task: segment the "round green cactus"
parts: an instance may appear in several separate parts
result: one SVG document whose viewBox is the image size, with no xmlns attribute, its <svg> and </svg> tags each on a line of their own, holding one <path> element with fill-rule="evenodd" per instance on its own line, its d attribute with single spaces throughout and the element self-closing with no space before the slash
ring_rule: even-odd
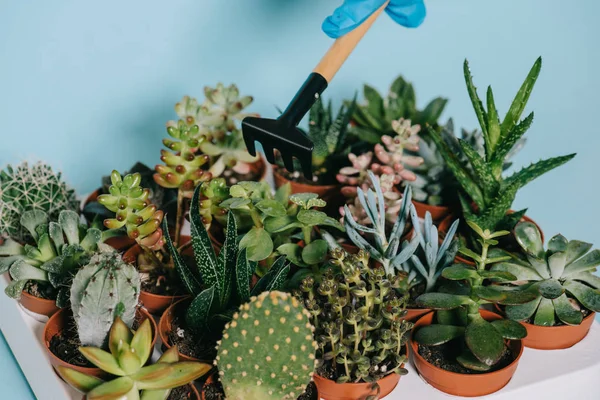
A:
<svg viewBox="0 0 600 400">
<path fill-rule="evenodd" d="M 210 174 L 202 169 L 203 165 L 209 161 L 209 156 L 202 154 L 196 154 L 198 148 L 206 139 L 206 138 L 198 125 L 189 126 L 182 119 L 177 122 L 171 122 L 168 124 L 167 131 L 170 136 L 177 140 L 164 139 L 163 144 L 172 151 L 165 150 L 161 150 L 161 159 L 166 165 L 157 165 L 155 169 L 157 173 L 154 176 L 156 183 L 167 188 L 177 188 L 187 191 L 193 190 L 199 183 L 211 179 Z"/>
<path fill-rule="evenodd" d="M 24 211 L 39 210 L 46 212 L 50 220 L 56 220 L 61 210 L 79 211 L 79 202 L 76 198 L 75 192 L 62 180 L 60 173 L 54 173 L 50 166 L 40 163 L 30 166 L 26 161 L 14 168 L 9 164 L 0 174 L 0 235 L 6 235 L 20 242 L 30 239 L 27 229 L 20 224 L 20 217 Z"/>
<path fill-rule="evenodd" d="M 274 291 L 263 293 L 241 306 L 239 312 L 235 314 L 232 321 L 226 325 L 222 340 L 219 344 L 215 363 L 219 368 L 220 379 L 223 385 L 227 399 L 233 400 L 256 399 L 294 399 L 301 394 L 311 378 L 314 370 L 316 343 L 313 338 L 314 327 L 309 322 L 310 316 L 298 300 L 286 293 Z"/>
<path fill-rule="evenodd" d="M 148 201 L 150 190 L 141 188 L 141 173 L 129 174 L 122 178 L 118 171 L 113 170 L 111 174 L 111 185 L 109 189 L 109 193 L 98 196 L 98 202 L 103 205 L 109 210 L 116 213 L 115 218 L 106 219 L 103 224 L 110 229 L 118 229 L 125 227 L 129 237 L 134 239 L 141 245 L 154 250 L 161 249 L 164 243 L 162 231 L 160 227 L 163 217 L 163 211 L 157 210 L 157 207 Z"/>
</svg>

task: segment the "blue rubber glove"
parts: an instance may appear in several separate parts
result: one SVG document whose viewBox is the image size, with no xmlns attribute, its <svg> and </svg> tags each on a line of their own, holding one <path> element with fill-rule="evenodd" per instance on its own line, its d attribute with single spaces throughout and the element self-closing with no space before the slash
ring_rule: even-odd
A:
<svg viewBox="0 0 600 400">
<path fill-rule="evenodd" d="M 386 0 L 345 0 L 343 4 L 335 10 L 333 14 L 325 19 L 322 26 L 323 31 L 331 38 L 337 38 L 351 31 L 367 19 L 371 14 L 377 10 L 384 4 Z M 411 28 L 418 27 L 423 21 L 426 15 L 426 9 L 423 0 L 391 0 L 385 11 L 394 21 L 403 26 Z"/>
</svg>

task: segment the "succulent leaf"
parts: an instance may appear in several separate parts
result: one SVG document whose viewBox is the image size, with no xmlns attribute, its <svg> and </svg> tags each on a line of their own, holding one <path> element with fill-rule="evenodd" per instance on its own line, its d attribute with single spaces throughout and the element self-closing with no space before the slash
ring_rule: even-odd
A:
<svg viewBox="0 0 600 400">
<path fill-rule="evenodd" d="M 478 360 L 487 365 L 492 366 L 500 359 L 504 351 L 504 341 L 502 336 L 492 324 L 478 315 L 469 324 L 466 329 L 464 334 L 466 343 L 469 349 Z"/>
<path fill-rule="evenodd" d="M 420 344 L 427 346 L 437 346 L 448 342 L 464 335 L 465 331 L 465 327 L 461 326 L 443 325 L 435 324 L 437 325 L 430 325 L 420 328 L 415 335 L 415 340 Z"/>
</svg>

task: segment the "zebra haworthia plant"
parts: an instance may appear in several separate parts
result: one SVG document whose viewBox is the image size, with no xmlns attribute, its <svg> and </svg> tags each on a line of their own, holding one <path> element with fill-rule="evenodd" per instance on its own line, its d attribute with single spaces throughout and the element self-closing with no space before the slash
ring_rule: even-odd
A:
<svg viewBox="0 0 600 400">
<path fill-rule="evenodd" d="M 535 292 L 537 296 L 530 302 L 520 305 L 507 305 L 505 311 L 508 318 L 519 321 L 529 321 L 536 325 L 551 326 L 561 323 L 569 325 L 579 325 L 584 317 L 584 310 L 600 312 L 600 277 L 593 274 L 600 263 L 600 249 L 590 251 L 592 244 L 574 240 L 569 241 L 562 235 L 555 235 L 548 243 L 548 249 L 544 249 L 539 229 L 531 222 L 522 222 L 515 227 L 515 235 L 521 248 L 526 255 L 526 260 L 516 258 L 493 266 L 491 270 L 509 273 L 515 276 L 515 281 L 509 284 Z"/>
</svg>

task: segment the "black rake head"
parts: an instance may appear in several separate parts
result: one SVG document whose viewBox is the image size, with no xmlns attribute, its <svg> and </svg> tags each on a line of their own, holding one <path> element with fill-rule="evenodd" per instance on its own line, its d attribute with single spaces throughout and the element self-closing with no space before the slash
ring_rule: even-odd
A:
<svg viewBox="0 0 600 400">
<path fill-rule="evenodd" d="M 244 139 L 248 152 L 256 157 L 256 149 L 255 142 L 259 142 L 262 146 L 266 158 L 269 163 L 275 164 L 275 155 L 274 150 L 277 149 L 281 155 L 285 167 L 289 172 L 294 172 L 294 166 L 293 157 L 297 158 L 300 163 L 305 179 L 312 180 L 312 152 L 314 147 L 313 143 L 302 130 L 296 127 L 294 123 L 285 118 L 275 119 L 270 119 L 254 117 L 246 117 L 242 122 L 242 130 Z"/>
</svg>

